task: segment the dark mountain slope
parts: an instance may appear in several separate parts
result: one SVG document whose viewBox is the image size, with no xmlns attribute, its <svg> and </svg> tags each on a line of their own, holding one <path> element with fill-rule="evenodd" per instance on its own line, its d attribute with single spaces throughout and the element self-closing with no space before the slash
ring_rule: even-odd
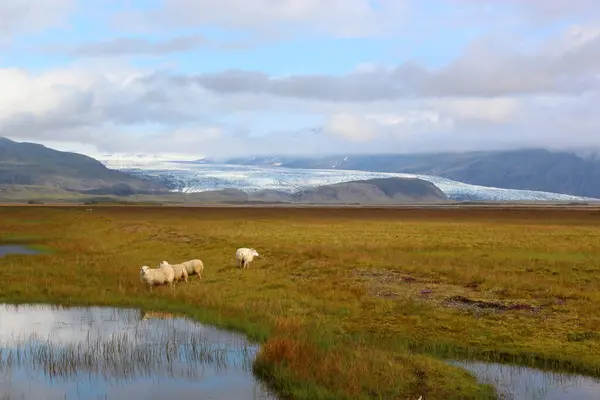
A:
<svg viewBox="0 0 600 400">
<path fill-rule="evenodd" d="M 422 202 L 446 200 L 447 196 L 434 184 L 420 179 L 404 178 L 378 178 L 374 179 L 361 180 L 321 186 L 300 191 L 293 195 L 294 200 L 302 202 L 333 202 L 371 204 L 376 203 Z"/>
<path fill-rule="evenodd" d="M 90 157 L 76 153 L 57 151 L 35 143 L 16 142 L 5 138 L 0 137 L 0 184 L 20 185 L 55 186 L 63 189 L 74 190 L 85 190 L 101 188 L 122 184 L 126 184 L 137 190 L 158 190 L 165 188 L 160 184 L 132 176 L 128 174 L 106 168 L 102 163 Z"/>
</svg>

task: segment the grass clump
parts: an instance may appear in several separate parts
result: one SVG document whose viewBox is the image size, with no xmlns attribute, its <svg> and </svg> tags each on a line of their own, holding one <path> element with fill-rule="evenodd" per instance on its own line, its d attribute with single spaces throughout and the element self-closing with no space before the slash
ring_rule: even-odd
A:
<svg viewBox="0 0 600 400">
<path fill-rule="evenodd" d="M 240 331 L 262 344 L 253 369 L 285 398 L 312 399 L 418 399 L 487 399 L 496 396 L 492 387 L 478 384 L 468 372 L 442 362 L 439 358 L 490 360 L 569 370 L 600 377 L 600 342 L 598 338 L 600 295 L 600 213 L 594 210 L 542 209 L 418 209 L 338 208 L 134 207 L 102 206 L 87 212 L 79 207 L 0 207 L 0 223 L 3 233 L 19 236 L 38 235 L 55 253 L 32 256 L 8 256 L 3 259 L 1 301 L 139 307 L 181 313 L 215 326 Z M 174 291 L 162 287 L 150 293 L 139 283 L 139 266 L 155 266 L 164 259 L 172 263 L 201 258 L 205 265 L 204 280 L 179 284 Z M 255 247 L 263 257 L 243 271 L 235 267 L 235 249 L 244 246 Z"/>
</svg>

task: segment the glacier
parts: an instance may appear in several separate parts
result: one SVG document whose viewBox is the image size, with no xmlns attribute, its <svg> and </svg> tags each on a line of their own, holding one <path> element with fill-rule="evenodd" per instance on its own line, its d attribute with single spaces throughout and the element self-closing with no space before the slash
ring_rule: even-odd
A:
<svg viewBox="0 0 600 400">
<path fill-rule="evenodd" d="M 248 192 L 270 189 L 290 193 L 316 186 L 366 179 L 395 177 L 410 178 L 419 178 L 434 184 L 447 195 L 449 199 L 457 201 L 599 201 L 596 199 L 571 195 L 539 191 L 498 188 L 468 184 L 436 176 L 413 174 L 331 169 L 307 169 L 285 168 L 274 166 L 255 166 L 224 164 L 213 164 L 200 157 L 193 160 L 177 160 L 156 156 L 120 156 L 111 155 L 106 157 L 98 156 L 98 160 L 108 168 L 122 171 L 132 175 L 151 179 L 165 183 L 171 191 L 189 193 L 232 188 Z"/>
</svg>

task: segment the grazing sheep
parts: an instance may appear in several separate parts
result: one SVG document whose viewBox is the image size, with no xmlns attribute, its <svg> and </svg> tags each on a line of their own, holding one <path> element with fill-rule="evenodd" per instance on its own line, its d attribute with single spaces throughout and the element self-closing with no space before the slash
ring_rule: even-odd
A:
<svg viewBox="0 0 600 400">
<path fill-rule="evenodd" d="M 174 281 L 177 282 L 184 280 L 187 284 L 188 280 L 188 273 L 186 267 L 182 264 L 169 264 L 165 261 L 162 261 L 158 268 L 161 268 L 167 266 L 173 268 L 174 272 Z"/>
<path fill-rule="evenodd" d="M 193 259 L 182 263 L 186 268 L 189 275 L 194 275 L 194 274 L 198 275 L 199 280 L 201 280 L 204 267 L 203 262 L 199 259 Z"/>
<path fill-rule="evenodd" d="M 198 275 L 198 279 L 201 280 L 204 267 L 203 262 L 198 259 L 194 259 L 175 265 L 179 266 L 183 266 L 186 270 L 188 275 Z M 168 265 L 175 266 L 170 264 L 166 261 L 162 261 L 160 265 Z"/>
<path fill-rule="evenodd" d="M 245 268 L 249 267 L 250 263 L 253 261 L 254 257 L 260 257 L 259 253 L 255 249 L 251 248 L 238 248 L 236 252 L 236 258 L 241 268 L 245 269 Z"/>
<path fill-rule="evenodd" d="M 174 269 L 170 266 L 162 266 L 158 268 L 152 269 L 148 266 L 145 265 L 140 268 L 140 278 L 141 282 L 147 284 L 151 291 L 154 285 L 159 285 L 166 284 L 172 287 L 174 286 L 175 274 Z"/>
</svg>

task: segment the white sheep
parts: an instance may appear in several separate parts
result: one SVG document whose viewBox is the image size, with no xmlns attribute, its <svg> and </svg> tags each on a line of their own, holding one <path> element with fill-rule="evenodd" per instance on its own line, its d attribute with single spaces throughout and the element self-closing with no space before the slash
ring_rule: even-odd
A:
<svg viewBox="0 0 600 400">
<path fill-rule="evenodd" d="M 249 267 L 250 263 L 253 261 L 254 257 L 260 257 L 259 253 L 255 249 L 251 248 L 238 248 L 236 252 L 236 258 L 241 268 L 245 268 Z"/>
<path fill-rule="evenodd" d="M 188 273 L 186 267 L 182 264 L 170 264 L 165 261 L 164 261 L 159 264 L 158 268 L 167 267 L 167 266 L 173 268 L 174 272 L 174 282 L 178 282 L 182 280 L 183 280 L 188 283 Z"/>
<path fill-rule="evenodd" d="M 198 279 L 201 280 L 204 267 L 203 262 L 198 259 L 193 259 L 180 264 L 176 264 L 177 266 L 181 266 L 185 268 L 188 276 L 191 275 L 198 275 Z M 162 261 L 160 265 L 168 265 L 175 266 L 170 264 L 166 261 Z"/>
<path fill-rule="evenodd" d="M 152 269 L 148 266 L 145 265 L 140 268 L 140 278 L 141 282 L 147 284 L 152 291 L 153 286 L 158 285 L 166 284 L 173 288 L 175 277 L 175 272 L 173 268 L 169 266 L 162 266 L 158 268 Z"/>
</svg>

